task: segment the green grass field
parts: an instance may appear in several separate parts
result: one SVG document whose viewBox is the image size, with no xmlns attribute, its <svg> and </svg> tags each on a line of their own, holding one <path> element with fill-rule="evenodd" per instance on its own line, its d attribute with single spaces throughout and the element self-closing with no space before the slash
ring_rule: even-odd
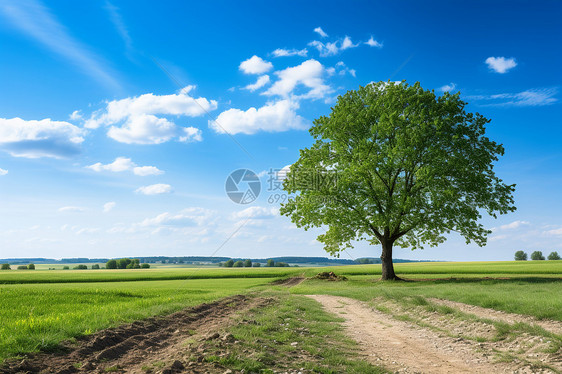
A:
<svg viewBox="0 0 562 374">
<path fill-rule="evenodd" d="M 336 294 L 369 301 L 378 296 L 396 298 L 415 296 L 436 297 L 518 313 L 562 321 L 562 261 L 537 262 L 443 263 L 408 263 L 396 265 L 397 274 L 416 281 L 408 282 L 376 282 L 380 272 L 380 265 L 366 265 L 313 268 L 162 268 L 142 270 L 70 270 L 0 271 L 0 361 L 30 352 L 55 349 L 61 340 L 70 339 L 102 329 L 154 315 L 164 314 L 190 306 L 235 294 L 283 288 L 269 285 L 274 279 L 298 275 L 313 276 L 321 271 L 333 271 L 349 278 L 348 282 L 330 282 L 310 280 L 290 289 L 291 294 Z"/>
</svg>

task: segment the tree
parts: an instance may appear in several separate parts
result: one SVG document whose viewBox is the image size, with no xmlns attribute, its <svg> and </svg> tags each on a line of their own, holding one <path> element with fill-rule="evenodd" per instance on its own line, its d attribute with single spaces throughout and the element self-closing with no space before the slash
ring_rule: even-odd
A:
<svg viewBox="0 0 562 374">
<path fill-rule="evenodd" d="M 244 261 L 244 267 L 252 267 L 252 261 L 249 259 L 248 259 Z"/>
<path fill-rule="evenodd" d="M 91 267 L 91 269 L 95 270 L 100 269 L 100 268 L 99 264 L 93 264 Z"/>
<path fill-rule="evenodd" d="M 75 270 L 88 270 L 87 265 L 81 264 L 77 265 L 72 268 Z"/>
<path fill-rule="evenodd" d="M 11 270 L 10 264 L 6 263 L 5 263 L 1 265 L 1 270 Z"/>
<path fill-rule="evenodd" d="M 515 257 L 515 261 L 527 261 L 528 258 L 527 253 L 521 250 L 520 250 L 516 252 L 515 251 L 514 259 Z"/>
<path fill-rule="evenodd" d="M 63 266 L 63 270 L 69 270 L 69 266 Z"/>
<path fill-rule="evenodd" d="M 541 251 L 534 251 L 531 255 L 531 260 L 536 260 L 534 261 L 541 260 L 545 260 L 545 258 L 542 253 Z"/>
<path fill-rule="evenodd" d="M 255 262 L 257 263 L 253 263 L 253 267 L 261 267 L 261 263 Z"/>
<path fill-rule="evenodd" d="M 224 264 L 225 267 L 233 267 L 234 261 L 232 259 L 228 259 L 230 260 L 227 260 Z"/>
<path fill-rule="evenodd" d="M 275 265 L 275 261 L 272 259 L 268 259 L 266 265 L 266 267 L 274 267 Z"/>
<path fill-rule="evenodd" d="M 244 263 L 243 262 L 239 260 L 240 261 L 236 261 L 233 265 L 233 267 L 243 267 L 244 265 Z"/>
<path fill-rule="evenodd" d="M 35 265 L 32 263 L 31 263 L 27 266 L 28 270 L 35 270 Z"/>
<path fill-rule="evenodd" d="M 106 265 L 106 269 L 117 269 L 117 261 L 114 259 L 107 261 Z"/>
<path fill-rule="evenodd" d="M 148 269 L 150 268 L 150 264 L 146 263 L 142 263 L 144 264 L 141 264 L 141 268 L 144 269 Z"/>
<path fill-rule="evenodd" d="M 123 258 L 118 260 L 117 261 L 117 268 L 120 269 L 126 269 L 129 264 L 131 264 L 131 260 L 128 258 Z"/>
<path fill-rule="evenodd" d="M 559 255 L 556 251 L 552 252 L 548 255 L 548 260 L 559 260 L 561 259 Z"/>
<path fill-rule="evenodd" d="M 487 235 L 491 233 L 479 221 L 482 211 L 495 217 L 515 210 L 513 195 L 515 185 L 507 185 L 495 175 L 493 164 L 504 152 L 504 147 L 485 136 L 485 125 L 490 121 L 478 113 L 467 113 L 459 95 L 446 92 L 440 97 L 416 84 L 381 82 L 371 84 L 340 96 L 330 114 L 316 119 L 309 131 L 315 141 L 311 147 L 301 150 L 299 159 L 292 164 L 283 185 L 290 197 L 280 210 L 300 228 L 327 227 L 327 231 L 317 238 L 332 256 L 350 247 L 354 241 L 365 240 L 373 245 L 381 244 L 382 280 L 400 279 L 395 275 L 392 258 L 393 246 L 421 248 L 425 245 L 436 246 L 446 240 L 444 235 L 454 231 L 463 236 L 467 243 L 474 242 L 481 246 L 485 245 Z"/>
</svg>

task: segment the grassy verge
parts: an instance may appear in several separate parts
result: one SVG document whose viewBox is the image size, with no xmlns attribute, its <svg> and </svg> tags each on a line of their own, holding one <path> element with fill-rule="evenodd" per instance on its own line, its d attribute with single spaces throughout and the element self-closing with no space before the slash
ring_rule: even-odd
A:
<svg viewBox="0 0 562 374">
<path fill-rule="evenodd" d="M 318 303 L 305 297 L 277 293 L 273 294 L 278 301 L 268 307 L 254 310 L 240 317 L 237 325 L 230 330 L 236 343 L 229 344 L 226 350 L 223 344 L 212 341 L 206 343 L 207 349 L 212 353 L 204 358 L 209 362 L 216 362 L 235 371 L 270 373 L 282 371 L 294 371 L 305 370 L 320 373 L 386 373 L 383 368 L 373 366 L 362 359 L 357 352 L 357 343 L 345 336 L 340 323 L 342 320 L 323 311 Z"/>
</svg>

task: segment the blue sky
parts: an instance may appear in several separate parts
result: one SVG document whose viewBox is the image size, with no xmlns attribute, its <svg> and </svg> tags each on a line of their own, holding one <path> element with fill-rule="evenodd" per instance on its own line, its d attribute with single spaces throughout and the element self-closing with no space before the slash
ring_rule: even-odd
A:
<svg viewBox="0 0 562 374">
<path fill-rule="evenodd" d="M 312 144 L 307 129 L 315 118 L 327 114 L 339 94 L 376 80 L 420 82 L 424 88 L 461 93 L 470 109 L 491 118 L 487 134 L 507 149 L 495 170 L 508 183 L 516 183 L 516 213 L 483 221 L 493 232 L 486 247 L 465 244 L 463 239 L 452 234 L 444 245 L 419 251 L 396 249 L 396 258 L 448 260 L 510 260 L 516 250 L 562 251 L 562 227 L 560 189 L 562 178 L 561 80 L 562 4 L 556 1 L 390 2 L 215 2 L 92 1 L 86 2 L 6 0 L 0 6 L 0 257 L 106 257 L 156 255 L 211 255 L 261 257 L 286 255 L 321 256 L 326 254 L 315 238 L 321 231 L 303 232 L 277 213 L 280 190 L 270 190 L 267 171 L 284 167 L 297 160 L 299 150 Z M 262 187 L 258 200 L 246 205 L 234 204 L 225 193 L 225 181 L 232 170 L 248 167 L 261 177 Z M 380 248 L 361 244 L 341 257 L 380 256 Z"/>
</svg>

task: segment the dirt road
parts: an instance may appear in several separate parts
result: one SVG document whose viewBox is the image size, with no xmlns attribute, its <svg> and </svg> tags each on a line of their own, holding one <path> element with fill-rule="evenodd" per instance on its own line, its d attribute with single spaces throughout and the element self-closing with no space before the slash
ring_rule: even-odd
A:
<svg viewBox="0 0 562 374">
<path fill-rule="evenodd" d="M 322 295 L 310 295 L 308 296 L 321 303 L 326 310 L 344 319 L 343 323 L 349 336 L 358 341 L 366 359 L 376 365 L 381 365 L 400 373 L 530 373 L 555 372 L 562 367 L 560 355 L 540 355 L 529 346 L 527 337 L 521 336 L 524 341 L 510 340 L 511 348 L 502 350 L 504 342 L 494 342 L 492 338 L 485 344 L 462 336 L 482 332 L 486 329 L 477 322 L 456 323 L 455 326 L 461 326 L 463 331 L 452 331 L 449 327 L 451 321 L 437 313 L 428 313 L 424 315 L 423 309 L 414 307 L 407 312 L 397 303 L 380 301 L 380 305 L 388 312 L 384 313 L 362 302 L 345 297 Z M 534 364 L 537 360 L 546 360 L 550 368 Z M 528 361 L 529 355 L 535 362 Z M 415 323 L 418 316 L 420 323 Z M 521 353 L 522 357 L 517 356 L 517 352 Z M 528 351 L 521 347 L 527 347 Z"/>
</svg>

